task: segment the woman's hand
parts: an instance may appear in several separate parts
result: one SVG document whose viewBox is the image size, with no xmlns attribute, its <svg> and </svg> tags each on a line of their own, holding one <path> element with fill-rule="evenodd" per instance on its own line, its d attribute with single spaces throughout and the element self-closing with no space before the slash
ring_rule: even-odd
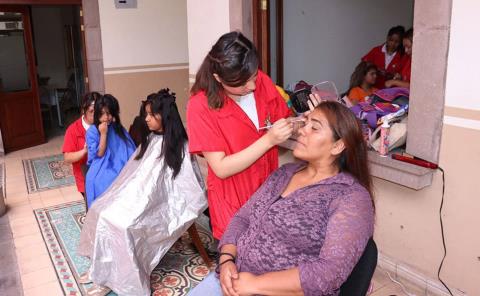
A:
<svg viewBox="0 0 480 296">
<path fill-rule="evenodd" d="M 101 135 L 106 135 L 108 132 L 108 124 L 107 122 L 103 122 L 99 124 L 98 129 Z"/>
<path fill-rule="evenodd" d="M 390 88 L 394 86 L 396 81 L 395 79 L 390 79 L 392 80 L 388 80 L 385 82 L 385 86 L 386 88 Z"/>
<path fill-rule="evenodd" d="M 247 272 L 242 272 L 238 274 L 238 279 L 233 280 L 233 288 L 238 295 L 241 296 L 248 296 L 257 294 L 256 291 L 256 282 L 257 276 L 251 273 Z"/>
<path fill-rule="evenodd" d="M 398 80 L 402 78 L 402 75 L 399 73 L 395 73 L 393 77 L 394 80 Z"/>
<path fill-rule="evenodd" d="M 272 128 L 270 128 L 266 135 L 268 138 L 271 145 L 274 146 L 279 144 L 285 141 L 290 137 L 293 132 L 293 126 L 288 119 L 281 118 L 273 124 Z"/>
<path fill-rule="evenodd" d="M 220 284 L 224 295 L 227 296 L 239 296 L 239 294 L 234 290 L 233 285 L 233 281 L 238 279 L 238 272 L 236 266 L 234 262 L 226 262 L 220 266 Z"/>
</svg>

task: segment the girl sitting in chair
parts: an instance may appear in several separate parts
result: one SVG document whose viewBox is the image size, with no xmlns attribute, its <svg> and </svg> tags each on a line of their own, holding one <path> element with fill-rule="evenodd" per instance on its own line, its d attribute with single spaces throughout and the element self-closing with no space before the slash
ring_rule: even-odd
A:
<svg viewBox="0 0 480 296">
<path fill-rule="evenodd" d="M 142 143 L 108 190 L 93 205 L 87 215 L 82 231 L 78 250 L 78 254 L 91 258 L 90 272 L 80 278 L 83 283 L 93 281 L 94 285 L 87 291 L 89 295 L 106 295 L 111 290 L 120 295 L 151 295 L 150 274 L 164 255 L 181 235 L 185 232 L 207 205 L 204 185 L 197 162 L 188 152 L 187 135 L 176 106 L 174 94 L 164 89 L 155 94 L 150 95 L 144 105 L 146 117 L 145 121 L 151 133 L 142 139 Z"/>
<path fill-rule="evenodd" d="M 87 207 L 90 208 L 95 200 L 111 185 L 135 150 L 135 144 L 121 123 L 119 115 L 119 105 L 117 99 L 110 94 L 106 94 L 95 101 L 94 110 L 94 124 L 86 131 L 86 142 L 88 150 L 88 158 L 87 163 L 88 169 L 85 183 L 86 187 Z"/>
</svg>

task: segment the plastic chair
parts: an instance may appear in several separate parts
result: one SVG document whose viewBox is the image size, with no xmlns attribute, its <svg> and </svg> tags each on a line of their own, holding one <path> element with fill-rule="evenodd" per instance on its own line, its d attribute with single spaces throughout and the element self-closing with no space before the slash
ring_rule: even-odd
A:
<svg viewBox="0 0 480 296">
<path fill-rule="evenodd" d="M 378 250 L 373 238 L 370 238 L 364 251 L 361 257 L 349 276 L 345 282 L 341 285 L 339 296 L 364 296 L 367 294 L 370 284 L 372 278 L 377 264 L 378 256 Z"/>
</svg>

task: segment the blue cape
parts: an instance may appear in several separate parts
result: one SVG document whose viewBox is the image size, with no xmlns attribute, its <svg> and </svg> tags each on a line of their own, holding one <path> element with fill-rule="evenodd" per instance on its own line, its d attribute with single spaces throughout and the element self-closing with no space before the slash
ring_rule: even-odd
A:
<svg viewBox="0 0 480 296">
<path fill-rule="evenodd" d="M 86 132 L 86 142 L 88 150 L 88 156 L 87 165 L 90 166 L 86 175 L 85 186 L 87 200 L 87 206 L 89 209 L 92 204 L 112 183 L 118 175 L 136 148 L 134 143 L 126 130 L 122 128 L 127 140 L 122 139 L 115 131 L 113 127 L 114 123 L 108 125 L 107 142 L 107 146 L 103 157 L 97 157 L 100 138 L 100 134 L 96 126 L 92 125 Z"/>
</svg>

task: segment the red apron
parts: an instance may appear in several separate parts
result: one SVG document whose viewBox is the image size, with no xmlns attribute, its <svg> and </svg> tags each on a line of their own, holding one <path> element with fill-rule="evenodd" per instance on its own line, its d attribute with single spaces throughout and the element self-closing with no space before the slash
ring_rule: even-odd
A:
<svg viewBox="0 0 480 296">
<path fill-rule="evenodd" d="M 253 123 L 241 108 L 231 98 L 226 98 L 223 108 L 217 109 L 208 108 L 207 98 L 203 91 L 192 96 L 188 102 L 187 111 L 187 127 L 189 139 L 189 152 L 200 154 L 205 151 L 211 152 L 222 151 L 227 155 L 236 153 L 246 148 L 264 135 L 265 131 L 258 131 Z M 209 205 L 214 238 L 220 239 L 230 220 L 267 178 L 269 174 L 278 167 L 278 152 L 276 146 L 266 153 L 245 170 L 230 177 L 223 179 L 218 178 L 209 166 L 207 181 Z M 259 70 L 256 82 L 256 89 L 254 93 L 260 128 L 268 121 L 274 122 L 281 118 L 289 117 L 290 111 L 285 102 L 268 76 Z"/>
</svg>

